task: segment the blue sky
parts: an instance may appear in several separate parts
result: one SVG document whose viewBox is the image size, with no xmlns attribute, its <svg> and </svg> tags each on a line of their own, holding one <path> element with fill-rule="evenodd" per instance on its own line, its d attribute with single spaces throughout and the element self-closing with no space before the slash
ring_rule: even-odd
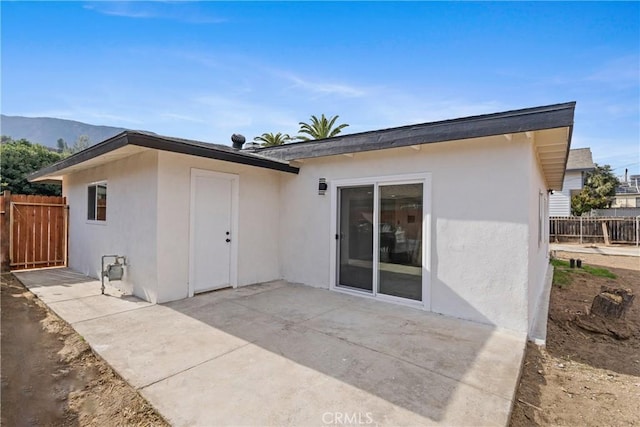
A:
<svg viewBox="0 0 640 427">
<path fill-rule="evenodd" d="M 340 115 L 340 121 L 351 125 L 343 131 L 348 133 L 569 101 L 578 101 L 572 148 L 591 147 L 596 163 L 613 165 L 616 173 L 640 173 L 640 3 L 526 3 L 476 3 L 260 2 L 2 2 L 2 114 L 56 117 L 98 124 L 148 130 L 169 135 L 227 144 L 232 133 L 243 133 L 249 140 L 264 132 L 297 133 L 299 121 L 307 121 L 311 114 Z"/>
</svg>

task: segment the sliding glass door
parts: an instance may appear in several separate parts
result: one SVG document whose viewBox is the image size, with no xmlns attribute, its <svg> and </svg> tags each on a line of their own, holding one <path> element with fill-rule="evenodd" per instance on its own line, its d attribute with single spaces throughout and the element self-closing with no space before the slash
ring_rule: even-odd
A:
<svg viewBox="0 0 640 427">
<path fill-rule="evenodd" d="M 348 186 L 338 187 L 337 256 L 338 256 L 336 285 L 341 288 L 415 301 L 423 301 L 422 259 L 423 237 L 423 182 L 389 183 L 380 182 L 369 185 Z"/>
<path fill-rule="evenodd" d="M 368 186 L 348 187 L 339 189 L 339 207 L 338 230 L 339 247 L 338 272 L 338 285 L 347 288 L 352 288 L 369 292 L 373 292 L 373 239 L 374 185 Z"/>
<path fill-rule="evenodd" d="M 422 183 L 415 184 L 385 185 L 379 185 L 379 210 L 380 226 L 378 273 L 378 292 L 387 295 L 421 301 L 422 297 L 422 227 L 423 209 L 422 205 L 423 187 Z"/>
</svg>

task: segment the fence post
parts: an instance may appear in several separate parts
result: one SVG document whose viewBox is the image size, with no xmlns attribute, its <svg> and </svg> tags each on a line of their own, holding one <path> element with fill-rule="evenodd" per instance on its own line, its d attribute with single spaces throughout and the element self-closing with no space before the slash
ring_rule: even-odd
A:
<svg viewBox="0 0 640 427">
<path fill-rule="evenodd" d="M 9 190 L 5 190 L 3 194 L 3 202 L 0 208 L 2 211 L 2 215 L 0 219 L 0 232 L 1 236 L 0 241 L 0 269 L 4 272 L 10 271 L 10 262 L 11 258 L 10 253 L 10 240 L 11 236 L 10 215 L 10 211 L 11 207 L 10 203 L 11 197 L 11 193 Z"/>
<path fill-rule="evenodd" d="M 638 216 L 636 216 L 636 246 L 640 246 L 640 215 Z"/>
<path fill-rule="evenodd" d="M 581 245 L 583 242 L 583 218 L 584 217 L 580 216 L 580 239 L 579 241 Z"/>
</svg>

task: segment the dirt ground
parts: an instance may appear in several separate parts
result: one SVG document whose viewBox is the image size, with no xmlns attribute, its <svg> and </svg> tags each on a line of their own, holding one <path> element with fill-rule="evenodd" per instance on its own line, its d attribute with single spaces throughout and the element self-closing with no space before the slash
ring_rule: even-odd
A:
<svg viewBox="0 0 640 427">
<path fill-rule="evenodd" d="M 138 426 L 166 426 L 167 424 L 139 394 L 112 371 L 106 363 L 94 355 L 82 338 L 72 330 L 70 326 L 48 310 L 38 299 L 10 274 L 1 274 L 1 349 L 0 354 L 1 368 L 1 403 L 0 424 L 7 426 L 93 426 L 117 425 Z"/>
<path fill-rule="evenodd" d="M 555 256 L 560 259 L 581 259 L 584 265 L 605 268 L 616 275 L 616 279 L 597 276 L 577 269 L 568 272 L 568 284 L 561 286 L 554 284 L 551 293 L 546 348 L 540 348 L 533 344 L 528 344 L 523 371 L 511 419 L 510 426 L 640 426 L 640 259 L 635 257 L 598 255 L 558 252 Z M 602 285 L 632 290 L 636 297 L 623 322 L 630 336 L 626 339 L 617 339 L 612 333 L 595 333 L 580 326 L 584 320 L 589 318 L 591 303 Z"/>
</svg>

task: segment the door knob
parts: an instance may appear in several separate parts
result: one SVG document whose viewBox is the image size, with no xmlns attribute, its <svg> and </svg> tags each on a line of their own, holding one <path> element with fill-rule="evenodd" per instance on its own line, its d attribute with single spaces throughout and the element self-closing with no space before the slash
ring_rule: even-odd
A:
<svg viewBox="0 0 640 427">
<path fill-rule="evenodd" d="M 232 241 L 228 238 L 226 240 L 227 243 Z"/>
</svg>

